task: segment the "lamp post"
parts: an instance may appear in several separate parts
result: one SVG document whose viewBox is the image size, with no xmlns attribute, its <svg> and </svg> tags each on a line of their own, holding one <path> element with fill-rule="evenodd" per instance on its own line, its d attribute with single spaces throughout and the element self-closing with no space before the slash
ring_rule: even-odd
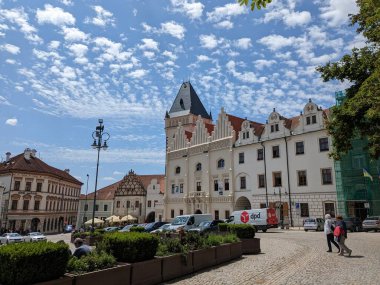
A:
<svg viewBox="0 0 380 285">
<path fill-rule="evenodd" d="M 94 221 L 95 217 L 96 198 L 97 190 L 98 170 L 99 166 L 99 162 L 100 150 L 102 149 L 106 150 L 108 148 L 107 141 L 109 140 L 110 136 L 107 132 L 104 132 L 104 130 L 103 119 L 98 119 L 99 124 L 96 128 L 96 129 L 92 134 L 92 136 L 94 140 L 92 145 L 92 148 L 97 149 L 97 160 L 96 175 L 95 184 L 94 199 L 93 203 L 92 224 L 92 229 L 94 229 L 95 225 Z M 107 138 L 103 140 L 103 136 Z"/>
</svg>

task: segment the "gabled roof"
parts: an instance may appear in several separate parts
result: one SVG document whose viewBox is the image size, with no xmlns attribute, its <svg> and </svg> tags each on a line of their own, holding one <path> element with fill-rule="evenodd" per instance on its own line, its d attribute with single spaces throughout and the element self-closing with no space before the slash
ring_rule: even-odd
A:
<svg viewBox="0 0 380 285">
<path fill-rule="evenodd" d="M 195 116 L 201 115 L 202 118 L 211 119 L 210 115 L 207 112 L 190 82 L 184 82 L 181 86 L 179 91 L 168 114 L 171 117 L 175 117 L 182 116 L 190 114 L 197 115 Z"/>
<path fill-rule="evenodd" d="M 83 183 L 72 176 L 67 172 L 53 167 L 47 164 L 38 158 L 31 155 L 29 159 L 24 158 L 24 153 L 23 153 L 9 159 L 8 161 L 0 164 L 0 174 L 10 173 L 17 172 L 24 172 L 40 174 L 44 174 L 54 176 L 59 178 L 76 184 L 83 185 Z"/>
</svg>

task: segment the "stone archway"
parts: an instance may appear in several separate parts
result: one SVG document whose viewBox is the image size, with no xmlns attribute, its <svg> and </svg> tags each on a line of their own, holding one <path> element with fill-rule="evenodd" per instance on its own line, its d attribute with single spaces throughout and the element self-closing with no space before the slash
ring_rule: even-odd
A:
<svg viewBox="0 0 380 285">
<path fill-rule="evenodd" d="M 202 211 L 199 209 L 198 208 L 195 212 L 195 214 L 202 214 Z"/>
<path fill-rule="evenodd" d="M 31 221 L 31 232 L 36 232 L 38 230 L 38 226 L 40 222 L 40 219 L 38 218 L 33 218 Z"/>
<path fill-rule="evenodd" d="M 243 196 L 237 199 L 235 205 L 234 210 L 247 210 L 251 209 L 251 204 L 248 198 L 247 198 Z"/>
<path fill-rule="evenodd" d="M 149 213 L 146 218 L 146 223 L 150 223 L 155 222 L 155 212 L 153 211 Z"/>
</svg>

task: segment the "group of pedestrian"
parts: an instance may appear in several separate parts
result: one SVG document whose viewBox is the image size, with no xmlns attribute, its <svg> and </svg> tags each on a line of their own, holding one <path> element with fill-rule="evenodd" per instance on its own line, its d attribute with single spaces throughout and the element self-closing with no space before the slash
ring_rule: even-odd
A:
<svg viewBox="0 0 380 285">
<path fill-rule="evenodd" d="M 343 256 L 345 251 L 349 256 L 351 256 L 352 250 L 348 248 L 345 244 L 345 240 L 347 239 L 347 228 L 342 216 L 338 215 L 336 218 L 336 223 L 334 224 L 331 218 L 331 214 L 326 214 L 325 217 L 324 231 L 326 235 L 327 240 L 328 248 L 327 252 L 332 252 L 332 247 L 331 242 L 338 250 L 338 255 Z"/>
</svg>

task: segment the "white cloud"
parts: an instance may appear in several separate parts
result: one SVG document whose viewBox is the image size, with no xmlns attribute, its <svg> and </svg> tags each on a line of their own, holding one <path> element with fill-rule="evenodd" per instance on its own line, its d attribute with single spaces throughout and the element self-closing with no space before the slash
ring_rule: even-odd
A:
<svg viewBox="0 0 380 285">
<path fill-rule="evenodd" d="M 262 44 L 266 46 L 273 51 L 279 50 L 280 49 L 284 47 L 292 45 L 294 41 L 294 38 L 292 37 L 288 38 L 282 37 L 284 36 L 273 34 L 275 35 L 270 35 L 262 38 L 258 40 L 258 43 Z"/>
<path fill-rule="evenodd" d="M 275 64 L 276 64 L 276 61 L 274 60 L 269 60 L 259 59 L 261 60 L 257 60 L 253 62 L 256 68 L 260 70 L 264 68 L 265 67 L 270 67 Z"/>
<path fill-rule="evenodd" d="M 217 47 L 218 45 L 218 41 L 214 34 L 210 34 L 212 35 L 200 35 L 200 43 L 202 47 L 209 49 L 213 49 Z"/>
<path fill-rule="evenodd" d="M 4 97 L 0 95 L 0 104 L 5 105 L 11 106 L 9 105 L 11 105 L 8 100 Z"/>
<path fill-rule="evenodd" d="M 0 46 L 0 50 L 3 50 L 15 55 L 18 55 L 16 54 L 20 53 L 20 48 L 17 46 L 10 44 L 5 44 Z"/>
<path fill-rule="evenodd" d="M 37 9 L 36 15 L 38 23 L 41 24 L 51 24 L 59 26 L 70 25 L 74 25 L 75 23 L 75 19 L 71 13 L 65 12 L 62 8 L 56 7 L 51 6 L 50 4 L 46 4 L 45 6 L 45 10 L 43 10 Z"/>
<path fill-rule="evenodd" d="M 86 45 L 80 44 L 74 44 L 69 46 L 68 47 L 68 48 L 73 54 L 76 57 L 75 62 L 79 64 L 85 64 L 89 61 L 83 56 L 85 56 L 88 50 L 88 48 Z"/>
<path fill-rule="evenodd" d="M 212 59 L 205 55 L 199 55 L 198 57 L 197 55 L 197 60 L 201 62 L 209 61 Z"/>
<path fill-rule="evenodd" d="M 232 60 L 230 60 L 226 65 L 227 71 L 230 73 L 239 80 L 246 83 L 265 83 L 267 79 L 266 77 L 257 77 L 255 73 L 248 71 L 250 72 L 238 72 L 236 69 L 236 62 Z"/>
<path fill-rule="evenodd" d="M 168 34 L 179 39 L 183 39 L 184 38 L 186 29 L 181 25 L 173 21 L 170 22 L 162 23 L 161 24 L 161 32 L 167 34 Z"/>
<path fill-rule="evenodd" d="M 310 12 L 306 11 L 295 11 L 296 1 L 275 1 L 270 5 L 269 5 L 267 10 L 261 22 L 267 23 L 271 21 L 277 20 L 281 20 L 287 27 L 303 26 L 307 24 L 311 21 L 311 16 Z"/>
<path fill-rule="evenodd" d="M 113 17 L 113 13 L 104 9 L 102 6 L 97 6 L 99 5 L 91 7 L 93 8 L 93 9 L 96 13 L 96 17 L 92 18 L 93 19 L 87 18 L 85 19 L 85 23 L 91 23 L 95 25 L 104 27 L 108 25 L 115 26 L 115 20 Z"/>
<path fill-rule="evenodd" d="M 124 173 L 119 171 L 115 171 L 114 170 L 113 175 L 124 175 Z"/>
<path fill-rule="evenodd" d="M 148 49 L 153 50 L 158 50 L 156 51 L 160 50 L 158 48 L 158 44 L 159 46 L 158 42 L 154 41 L 153 39 L 145 38 L 143 39 L 142 40 L 143 44 L 139 45 L 139 48 L 144 50 Z"/>
<path fill-rule="evenodd" d="M 185 14 L 188 17 L 193 20 L 195 19 L 199 19 L 202 15 L 204 7 L 204 6 L 201 2 L 197 2 L 194 0 L 171 0 L 171 3 L 174 7 L 174 12 L 177 12 Z"/>
<path fill-rule="evenodd" d="M 172 60 L 174 61 L 178 58 L 177 57 L 173 52 L 165 50 L 162 54 L 163 55 L 168 57 Z"/>
<path fill-rule="evenodd" d="M 11 119 L 7 119 L 5 122 L 5 124 L 12 126 L 16 126 L 18 122 L 17 118 L 9 118 Z"/>
<path fill-rule="evenodd" d="M 63 27 L 62 32 L 66 41 L 72 41 L 70 42 L 77 41 L 84 41 L 87 39 L 87 35 L 83 32 L 81 31 L 77 28 L 71 28 Z"/>
<path fill-rule="evenodd" d="M 215 24 L 214 23 L 214 27 L 222 29 L 232 29 L 234 26 L 233 22 L 229 21 L 230 20 L 226 20 L 224 21 L 219 22 Z"/>
<path fill-rule="evenodd" d="M 71 0 L 60 0 L 61 3 L 67 6 L 71 6 L 74 5 L 73 1 Z"/>
<path fill-rule="evenodd" d="M 285 24 L 290 27 L 301 26 L 308 24 L 311 20 L 311 16 L 310 12 L 306 11 L 301 11 L 303 12 L 292 12 L 286 15 L 285 15 L 283 19 Z"/>
<path fill-rule="evenodd" d="M 207 15 L 207 20 L 211 22 L 218 22 L 225 19 L 229 19 L 232 17 L 237 16 L 248 13 L 249 9 L 243 5 L 243 6 L 237 3 L 229 3 L 222 7 L 216 7 L 212 12 L 208 12 Z"/>
<path fill-rule="evenodd" d="M 252 47 L 251 39 L 249 38 L 242 38 L 235 41 L 235 46 L 241 49 L 244 49 L 245 50 L 251 47 Z"/>
<path fill-rule="evenodd" d="M 357 14 L 359 10 L 356 4 L 356 0 L 344 0 L 346 1 L 338 0 L 325 0 L 325 6 L 321 7 L 320 10 L 321 12 L 320 17 L 325 20 L 328 26 L 333 27 L 338 27 L 344 24 L 349 24 L 349 19 L 348 14 Z"/>
<path fill-rule="evenodd" d="M 115 181 L 116 179 L 112 177 L 103 177 L 103 180 L 106 181 Z"/>
<path fill-rule="evenodd" d="M 140 70 L 136 70 L 129 73 L 128 74 L 127 76 L 132 78 L 137 79 L 141 78 L 147 75 L 148 73 L 148 71 L 143 69 L 138 69 Z"/>
<path fill-rule="evenodd" d="M 155 53 L 151 51 L 144 51 L 143 53 L 144 57 L 148 58 L 149 59 L 153 59 L 155 57 Z"/>
<path fill-rule="evenodd" d="M 51 41 L 48 46 L 49 49 L 56 49 L 60 46 L 60 42 L 58 41 Z"/>
<path fill-rule="evenodd" d="M 366 38 L 361 34 L 356 34 L 353 40 L 350 42 L 348 44 L 345 48 L 347 51 L 351 51 L 354 48 L 362 48 L 366 46 Z"/>
<path fill-rule="evenodd" d="M 100 61 L 111 61 L 115 59 L 122 61 L 124 61 L 131 57 L 132 53 L 123 51 L 121 43 L 114 42 L 104 37 L 99 37 L 94 40 L 94 41 L 97 47 L 101 49 L 105 52 L 100 56 Z"/>
</svg>

